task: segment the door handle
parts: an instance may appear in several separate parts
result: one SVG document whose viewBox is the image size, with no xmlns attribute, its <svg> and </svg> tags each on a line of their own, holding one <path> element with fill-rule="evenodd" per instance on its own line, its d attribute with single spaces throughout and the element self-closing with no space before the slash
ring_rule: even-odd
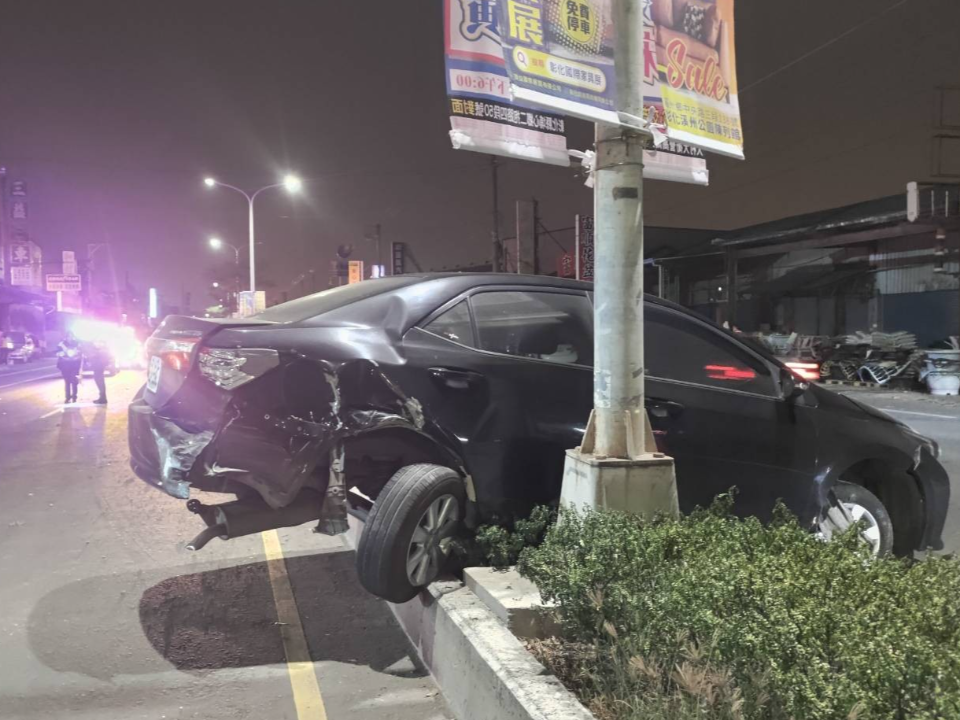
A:
<svg viewBox="0 0 960 720">
<path fill-rule="evenodd" d="M 484 377 L 479 373 L 473 371 L 441 367 L 434 367 L 429 369 L 430 375 L 437 381 L 443 385 L 452 389 L 465 390 L 474 387 L 483 381 Z"/>
<path fill-rule="evenodd" d="M 672 401 L 654 398 L 647 398 L 645 403 L 649 413 L 655 417 L 660 418 L 675 418 L 682 414 L 684 407 L 682 404 Z"/>
</svg>

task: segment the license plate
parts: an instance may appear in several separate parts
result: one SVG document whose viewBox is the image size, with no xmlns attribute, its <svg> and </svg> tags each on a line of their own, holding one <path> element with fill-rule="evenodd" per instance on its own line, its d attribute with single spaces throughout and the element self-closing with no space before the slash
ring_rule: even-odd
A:
<svg viewBox="0 0 960 720">
<path fill-rule="evenodd" d="M 158 356 L 152 356 L 150 359 L 147 380 L 147 389 L 155 393 L 159 386 L 162 368 L 162 359 Z"/>
</svg>

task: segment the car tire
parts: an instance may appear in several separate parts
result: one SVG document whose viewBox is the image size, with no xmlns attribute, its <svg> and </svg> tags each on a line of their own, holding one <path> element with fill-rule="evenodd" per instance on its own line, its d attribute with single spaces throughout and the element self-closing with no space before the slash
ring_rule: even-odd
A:
<svg viewBox="0 0 960 720">
<path fill-rule="evenodd" d="M 862 486 L 846 482 L 837 482 L 832 491 L 836 502 L 843 506 L 844 512 L 839 512 L 839 508 L 831 506 L 820 520 L 819 527 L 820 534 L 829 541 L 834 532 L 841 532 L 850 526 L 849 520 L 866 522 L 866 527 L 862 533 L 864 539 L 870 547 L 871 553 L 879 557 L 889 555 L 892 551 L 894 543 L 894 528 L 888 512 L 878 497 Z"/>
<path fill-rule="evenodd" d="M 466 497 L 462 478 L 454 471 L 446 467 L 429 464 L 417 464 L 404 467 L 395 473 L 380 492 L 367 519 L 357 548 L 357 570 L 360 582 L 370 593 L 394 603 L 407 602 L 440 574 L 450 557 L 453 540 L 460 531 L 465 513 Z"/>
</svg>

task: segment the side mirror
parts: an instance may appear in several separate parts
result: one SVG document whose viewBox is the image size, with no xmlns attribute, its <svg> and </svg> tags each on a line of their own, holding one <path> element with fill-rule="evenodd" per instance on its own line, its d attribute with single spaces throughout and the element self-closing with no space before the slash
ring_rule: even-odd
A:
<svg viewBox="0 0 960 720">
<path fill-rule="evenodd" d="M 789 400 L 793 400 L 803 395 L 809 387 L 809 383 L 797 377 L 788 370 L 783 370 L 781 377 L 781 386 L 784 399 Z"/>
</svg>

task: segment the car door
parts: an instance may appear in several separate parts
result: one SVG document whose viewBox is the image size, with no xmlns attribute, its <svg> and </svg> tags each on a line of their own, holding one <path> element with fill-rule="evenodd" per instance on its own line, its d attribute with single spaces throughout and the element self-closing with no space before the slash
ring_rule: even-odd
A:
<svg viewBox="0 0 960 720">
<path fill-rule="evenodd" d="M 687 513 L 695 507 L 708 505 L 718 493 L 737 487 L 737 513 L 768 518 L 779 498 L 802 517 L 807 518 L 815 504 L 814 481 L 817 459 L 815 426 L 811 413 L 815 411 L 802 401 L 783 399 L 777 368 L 720 330 L 685 313 L 648 303 L 645 320 L 646 374 L 646 404 L 659 445 L 675 459 L 681 509 Z"/>
<path fill-rule="evenodd" d="M 491 511 L 507 515 L 524 514 L 537 504 L 553 502 L 559 497 L 565 451 L 580 444 L 592 402 L 592 308 L 585 292 L 523 286 L 481 288 L 439 310 L 406 334 L 403 342 L 411 376 L 420 376 L 419 386 L 426 413 L 458 438 L 482 506 Z"/>
</svg>

